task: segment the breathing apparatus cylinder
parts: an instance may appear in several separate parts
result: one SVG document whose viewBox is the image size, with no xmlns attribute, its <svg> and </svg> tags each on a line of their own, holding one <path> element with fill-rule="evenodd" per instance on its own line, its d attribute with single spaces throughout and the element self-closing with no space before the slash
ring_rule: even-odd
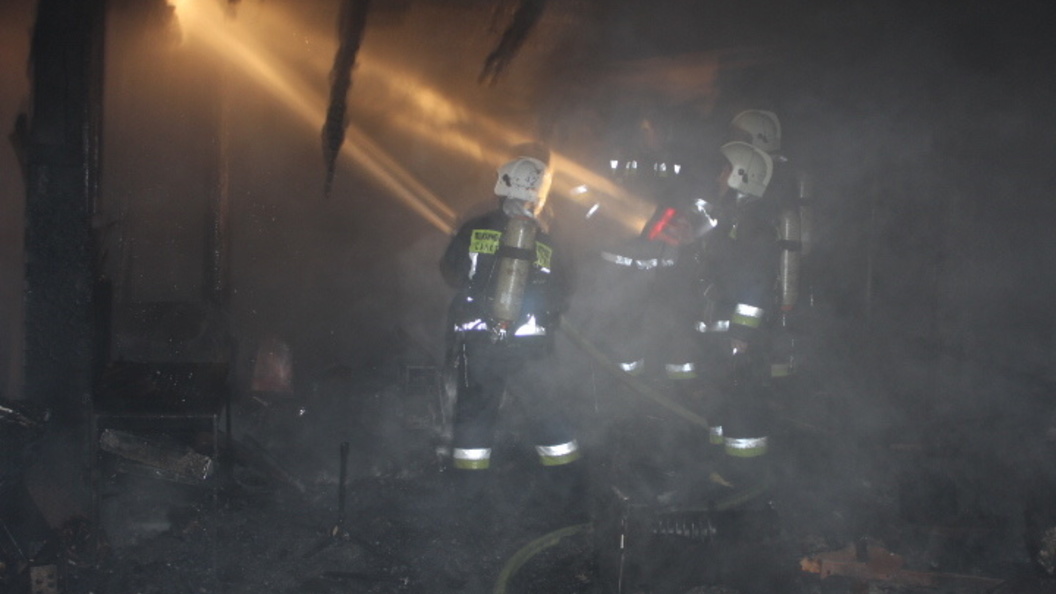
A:
<svg viewBox="0 0 1056 594">
<path fill-rule="evenodd" d="M 502 237 L 502 244 L 498 252 L 499 259 L 490 308 L 490 313 L 497 323 L 499 332 L 505 332 L 520 316 L 523 304 L 525 290 L 535 257 L 535 238 L 538 226 L 535 220 L 528 217 L 510 217 Z"/>
<path fill-rule="evenodd" d="M 782 210 L 780 215 L 779 236 L 782 249 L 780 259 L 779 278 L 780 284 L 781 306 L 782 311 L 787 312 L 795 308 L 799 293 L 799 277 L 801 245 L 801 218 L 798 205 L 786 205 Z"/>
<path fill-rule="evenodd" d="M 802 229 L 801 202 L 797 197 L 782 205 L 779 222 L 779 237 L 781 249 L 779 268 L 779 285 L 781 313 L 771 344 L 771 378 L 775 380 L 788 377 L 795 373 L 796 339 L 791 327 L 789 317 L 795 309 L 799 296 L 800 269 L 802 249 Z"/>
<path fill-rule="evenodd" d="M 771 378 L 776 380 L 794 375 L 796 371 L 799 347 L 798 342 L 799 332 L 790 317 L 799 317 L 803 313 L 795 311 L 802 292 L 806 294 L 809 308 L 811 299 L 810 288 L 802 286 L 803 280 L 800 274 L 803 261 L 810 249 L 812 225 L 810 202 L 812 191 L 812 179 L 804 172 L 797 172 L 797 192 L 793 203 L 783 205 L 780 217 L 779 228 L 780 244 L 782 248 L 779 272 L 779 285 L 781 301 L 781 314 L 771 347 Z"/>
<path fill-rule="evenodd" d="M 801 171 L 798 176 L 798 198 L 799 196 L 801 256 L 805 259 L 809 254 L 814 241 L 813 232 L 813 215 L 811 203 L 814 195 L 813 180 L 812 176 L 808 173 Z"/>
</svg>

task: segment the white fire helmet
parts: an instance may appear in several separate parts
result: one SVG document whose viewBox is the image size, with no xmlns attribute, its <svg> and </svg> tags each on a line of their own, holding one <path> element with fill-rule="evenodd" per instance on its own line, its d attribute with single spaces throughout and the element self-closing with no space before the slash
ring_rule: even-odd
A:
<svg viewBox="0 0 1056 594">
<path fill-rule="evenodd" d="M 497 171 L 498 175 L 494 191 L 496 195 L 508 197 L 513 199 L 536 203 L 540 207 L 545 200 L 550 186 L 551 176 L 546 164 L 536 158 L 521 156 L 500 166 Z"/>
<path fill-rule="evenodd" d="M 779 120 L 776 114 L 770 111 L 754 110 L 745 110 L 736 115 L 731 122 L 731 127 L 744 133 L 749 137 L 752 145 L 768 153 L 773 153 L 781 149 L 781 128 Z"/>
<path fill-rule="evenodd" d="M 765 152 L 745 142 L 735 141 L 726 144 L 721 147 L 721 151 L 731 165 L 732 170 L 726 181 L 729 187 L 741 193 L 756 197 L 762 197 L 771 179 L 773 168 L 772 158 Z"/>
</svg>

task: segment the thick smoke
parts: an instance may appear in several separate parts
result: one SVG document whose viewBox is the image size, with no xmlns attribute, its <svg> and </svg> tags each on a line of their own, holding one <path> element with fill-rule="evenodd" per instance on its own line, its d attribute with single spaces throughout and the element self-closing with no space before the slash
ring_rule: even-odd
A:
<svg viewBox="0 0 1056 594">
<path fill-rule="evenodd" d="M 313 480 L 332 485 L 338 442 L 351 440 L 361 454 L 352 469 L 361 478 L 429 465 L 430 444 L 401 438 L 431 420 L 428 402 L 400 401 L 393 388 L 408 368 L 443 364 L 443 321 L 449 295 L 435 268 L 455 215 L 490 201 L 493 170 L 519 141 L 541 140 L 566 160 L 603 174 L 611 152 L 620 152 L 642 114 L 670 123 L 670 147 L 702 181 L 733 113 L 751 107 L 779 113 L 790 157 L 815 175 L 817 227 L 810 262 L 813 324 L 804 343 L 805 397 L 777 404 L 779 419 L 794 436 L 803 508 L 820 513 L 852 538 L 881 528 L 885 516 L 855 507 L 864 498 L 890 496 L 908 468 L 957 483 L 964 512 L 1012 518 L 1038 460 L 1051 414 L 1056 249 L 1052 240 L 1053 90 L 1040 83 L 1050 59 L 1040 4 L 1018 3 L 1018 11 L 979 1 L 947 6 L 865 2 L 720 3 L 668 2 L 520 2 L 526 19 L 504 37 L 490 28 L 491 2 L 372 2 L 343 114 L 359 135 L 330 143 L 334 175 L 327 202 L 318 198 L 331 173 L 320 165 L 319 129 L 325 114 L 338 2 L 241 2 L 231 26 L 259 32 L 259 56 L 285 87 L 248 62 L 233 65 L 190 33 L 130 11 L 131 3 L 114 4 L 108 31 L 103 195 L 99 217 L 105 273 L 116 282 L 115 357 L 176 356 L 168 347 L 176 329 L 194 336 L 223 330 L 208 313 L 179 305 L 206 301 L 208 278 L 207 217 L 225 178 L 231 207 L 229 327 L 236 350 L 236 393 L 245 400 L 256 346 L 275 335 L 293 348 L 295 387 L 310 411 L 282 428 L 259 426 Z M 663 426 L 665 411 L 623 387 L 567 336 L 561 336 L 559 378 L 587 451 L 611 446 L 611 419 L 639 418 L 643 427 Z M 0 164 L 0 394 L 18 392 L 21 183 L 13 151 L 5 144 Z M 553 197 L 558 233 L 565 233 L 578 273 L 570 323 L 590 337 L 610 297 L 594 279 L 597 249 L 627 229 L 595 226 L 567 190 Z M 24 75 L 31 2 L 0 8 L 0 117 L 9 131 L 27 89 Z M 409 187 L 424 187 L 442 203 L 430 220 L 408 205 Z M 164 311 L 139 326 L 121 312 Z M 218 342 L 201 339 L 196 357 L 214 356 Z M 321 111 L 304 116 L 298 106 L 316 99 Z"/>
</svg>

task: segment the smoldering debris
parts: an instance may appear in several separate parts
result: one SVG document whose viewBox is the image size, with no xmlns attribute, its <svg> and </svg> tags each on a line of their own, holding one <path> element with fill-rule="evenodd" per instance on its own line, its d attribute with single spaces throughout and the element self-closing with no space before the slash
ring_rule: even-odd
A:
<svg viewBox="0 0 1056 594">
<path fill-rule="evenodd" d="M 138 591 L 162 594 L 191 591 L 245 593 L 264 591 L 464 592 L 476 587 L 489 588 L 501 578 L 508 592 L 580 592 L 598 588 L 612 572 L 620 541 L 612 537 L 619 509 L 596 508 L 591 526 L 560 539 L 546 540 L 522 497 L 537 478 L 527 460 L 509 455 L 516 440 L 516 423 L 503 429 L 497 445 L 503 452 L 485 497 L 492 514 L 478 524 L 460 521 L 450 513 L 456 506 L 449 475 L 434 465 L 429 423 L 407 422 L 406 416 L 427 416 L 428 389 L 420 393 L 412 374 L 370 379 L 350 374 L 326 391 L 326 401 L 310 401 L 307 416 L 297 418 L 298 431 L 273 440 L 241 434 L 232 440 L 234 452 L 221 451 L 220 462 L 232 461 L 234 482 L 225 485 L 215 511 L 207 489 L 133 475 L 108 495 L 111 529 L 120 521 L 142 522 L 126 531 L 111 530 L 111 552 L 91 565 L 91 574 L 59 574 L 64 591 Z M 968 594 L 990 586 L 1001 564 L 990 562 L 1009 546 L 1006 530 L 983 524 L 965 540 L 971 518 L 948 514 L 948 527 L 928 525 L 936 516 L 918 512 L 901 513 L 898 491 L 903 472 L 879 473 L 864 463 L 860 473 L 834 474 L 835 453 L 806 446 L 834 439 L 829 433 L 803 432 L 791 424 L 783 442 L 796 444 L 796 452 L 822 460 L 787 459 L 785 487 L 761 515 L 750 511 L 686 510 L 650 502 L 637 508 L 627 531 L 628 582 L 659 591 L 748 592 L 764 578 L 788 592 L 853 592 L 869 587 L 908 594 L 927 592 L 929 588 L 902 579 L 969 576 L 944 591 Z M 802 571 L 799 560 L 858 563 L 872 572 L 858 577 Z M 873 545 L 867 561 L 835 554 L 862 538 Z M 586 496 L 593 499 L 608 486 L 609 473 L 597 472 Z M 877 573 L 876 560 L 898 555 L 903 561 L 899 568 Z M 382 437 L 381 447 L 408 440 L 412 451 L 360 447 Z M 855 491 L 835 495 L 835 482 L 856 483 Z M 633 496 L 637 505 L 656 494 L 643 488 Z M 336 476 L 336 480 L 316 480 L 318 467 Z M 847 448 L 840 454 L 854 459 L 863 453 Z M 62 566 L 51 558 L 37 556 L 40 564 Z M 908 469 L 920 461 L 898 457 Z M 353 443 L 344 462 L 342 443 Z M 1051 542 L 1041 530 L 1039 544 Z M 872 524 L 866 516 L 887 520 Z M 976 555 L 964 548 L 982 547 Z"/>
<path fill-rule="evenodd" d="M 896 586 L 951 589 L 965 592 L 990 590 L 1002 584 L 1004 580 L 980 576 L 931 571 L 917 571 L 906 569 L 904 557 L 890 551 L 876 543 L 861 540 L 841 550 L 822 553 L 801 560 L 801 568 L 806 572 L 817 574 L 824 578 L 842 576 L 866 582 L 881 582 Z"/>
</svg>

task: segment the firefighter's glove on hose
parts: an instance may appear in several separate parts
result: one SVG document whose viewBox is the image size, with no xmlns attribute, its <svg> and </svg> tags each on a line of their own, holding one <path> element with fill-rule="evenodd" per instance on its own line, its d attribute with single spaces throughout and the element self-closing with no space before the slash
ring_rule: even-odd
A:
<svg viewBox="0 0 1056 594">
<path fill-rule="evenodd" d="M 493 344 L 500 344 L 505 343 L 510 335 L 509 332 L 509 323 L 505 321 L 495 320 L 490 320 L 488 325 L 489 329 L 489 338 Z"/>
</svg>

